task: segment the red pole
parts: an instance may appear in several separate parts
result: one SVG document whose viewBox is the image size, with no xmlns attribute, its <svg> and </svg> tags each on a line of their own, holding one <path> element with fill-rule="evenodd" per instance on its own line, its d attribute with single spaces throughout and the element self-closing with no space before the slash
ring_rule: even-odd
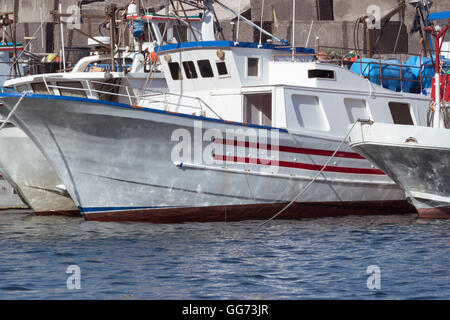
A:
<svg viewBox="0 0 450 320">
<path fill-rule="evenodd" d="M 443 30 L 435 35 L 435 53 L 436 57 L 435 71 L 436 73 L 440 73 L 440 68 L 439 70 L 440 64 L 440 54 L 441 50 L 440 39 L 444 37 L 446 32 L 449 28 L 449 25 L 446 25 Z"/>
</svg>

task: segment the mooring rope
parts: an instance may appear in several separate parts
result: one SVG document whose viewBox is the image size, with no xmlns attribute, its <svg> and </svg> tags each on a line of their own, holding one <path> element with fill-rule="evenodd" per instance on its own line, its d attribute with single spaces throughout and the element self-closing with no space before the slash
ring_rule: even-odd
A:
<svg viewBox="0 0 450 320">
<path fill-rule="evenodd" d="M 10 118 L 14 113 L 17 109 L 20 104 L 25 96 L 27 95 L 27 92 L 24 92 L 9 114 L 8 115 L 3 122 L 0 127 L 0 132 L 4 127 L 4 126 L 8 123 Z"/>
<path fill-rule="evenodd" d="M 273 216 L 257 226 L 257 228 L 259 228 L 263 226 L 269 222 L 277 217 L 287 209 L 303 195 L 315 181 L 323 172 L 328 165 L 331 160 L 332 160 L 343 144 L 347 139 L 354 127 L 359 121 L 359 120 L 355 121 L 348 131 L 347 133 L 338 146 L 334 152 L 329 158 L 326 162 L 321 169 L 305 187 L 300 193 L 298 193 L 296 197 L 292 200 L 284 207 Z"/>
</svg>

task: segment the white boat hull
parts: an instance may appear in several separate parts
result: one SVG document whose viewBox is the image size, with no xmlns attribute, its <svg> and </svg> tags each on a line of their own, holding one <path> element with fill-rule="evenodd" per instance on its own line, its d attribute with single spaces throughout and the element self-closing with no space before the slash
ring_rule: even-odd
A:
<svg viewBox="0 0 450 320">
<path fill-rule="evenodd" d="M 57 188 L 62 183 L 47 160 L 36 146 L 26 135 L 22 130 L 16 127 L 5 127 L 0 132 L 0 165 L 3 169 L 3 174 L 10 184 L 13 185 L 22 198 L 31 208 L 38 215 L 60 214 L 67 215 L 80 215 L 76 206 L 67 193 Z"/>
<path fill-rule="evenodd" d="M 10 184 L 2 177 L 0 177 L 0 210 L 15 209 L 27 209 L 28 207 L 21 199 Z"/>
<path fill-rule="evenodd" d="M 421 218 L 450 218 L 450 134 L 450 130 L 430 127 L 392 125 L 375 123 L 373 124 L 358 124 L 350 136 L 352 148 L 370 160 L 385 172 L 404 189 L 409 201 L 415 206 Z"/>
<path fill-rule="evenodd" d="M 12 118 L 16 124 L 26 132 L 46 155 L 82 213 L 87 220 L 172 222 L 189 221 L 222 221 L 269 218 L 290 201 L 311 181 L 339 144 L 339 138 L 321 138 L 305 135 L 292 135 L 284 129 L 266 128 L 187 115 L 171 113 L 153 109 L 136 108 L 120 104 L 84 99 L 30 96 L 24 99 Z M 297 218 L 331 216 L 351 214 L 375 214 L 410 213 L 415 211 L 406 201 L 403 191 L 386 176 L 358 154 L 352 152 L 345 144 L 336 157 L 302 197 L 283 213 L 279 218 Z M 172 151 L 179 141 L 172 141 L 172 135 L 178 129 L 183 129 L 193 137 L 199 134 L 203 136 L 208 129 L 216 129 L 225 136 L 225 130 L 254 129 L 260 139 L 263 132 L 269 136 L 275 131 L 279 136 L 279 162 L 270 170 L 271 166 L 261 164 L 260 158 L 253 164 L 248 154 L 252 151 L 250 146 L 243 146 L 245 157 L 231 157 L 223 163 L 207 164 L 197 161 L 193 152 L 192 161 L 177 162 L 173 158 Z M 17 102 L 18 96 L 4 94 L 2 99 L 7 107 L 1 111 L 6 114 Z M 211 140 L 201 142 L 200 148 L 204 149 L 211 145 Z M 214 155 L 216 160 L 226 156 L 225 150 Z M 218 141 L 218 145 L 234 144 L 235 141 Z M 258 156 L 263 148 L 258 145 L 256 149 Z"/>
</svg>

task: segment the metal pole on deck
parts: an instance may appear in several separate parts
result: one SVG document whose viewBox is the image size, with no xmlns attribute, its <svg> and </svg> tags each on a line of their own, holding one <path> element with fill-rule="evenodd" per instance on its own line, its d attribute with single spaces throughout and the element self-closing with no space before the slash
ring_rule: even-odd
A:
<svg viewBox="0 0 450 320">
<path fill-rule="evenodd" d="M 107 16 L 109 16 L 110 32 L 110 47 L 111 67 L 111 71 L 114 72 L 115 70 L 115 51 L 114 53 L 115 45 L 115 30 L 116 18 L 115 20 L 116 12 L 116 4 L 111 4 L 105 9 L 106 11 Z"/>
<path fill-rule="evenodd" d="M 60 16 L 59 20 L 60 24 L 61 42 L 61 47 L 62 51 L 61 53 L 62 57 L 63 69 L 64 71 L 62 72 L 66 72 L 65 52 L 65 50 L 64 45 L 65 47 L 64 36 L 63 24 L 61 21 L 62 13 L 62 1 L 60 0 L 59 3 L 59 10 Z"/>
<path fill-rule="evenodd" d="M 292 61 L 295 61 L 295 26 L 296 10 L 295 5 L 296 7 L 296 1 L 294 0 L 292 2 L 293 15 L 292 18 L 292 55 Z"/>
</svg>

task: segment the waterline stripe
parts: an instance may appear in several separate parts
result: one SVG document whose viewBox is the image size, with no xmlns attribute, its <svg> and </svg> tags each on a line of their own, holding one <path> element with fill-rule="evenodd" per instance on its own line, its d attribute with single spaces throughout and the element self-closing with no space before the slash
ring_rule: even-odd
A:
<svg viewBox="0 0 450 320">
<path fill-rule="evenodd" d="M 147 207 L 149 206 L 137 207 L 84 207 L 78 206 L 79 211 L 83 213 L 101 212 L 116 211 L 126 211 L 152 209 L 156 209 L 171 208 L 168 206 L 153 206 Z"/>
</svg>

